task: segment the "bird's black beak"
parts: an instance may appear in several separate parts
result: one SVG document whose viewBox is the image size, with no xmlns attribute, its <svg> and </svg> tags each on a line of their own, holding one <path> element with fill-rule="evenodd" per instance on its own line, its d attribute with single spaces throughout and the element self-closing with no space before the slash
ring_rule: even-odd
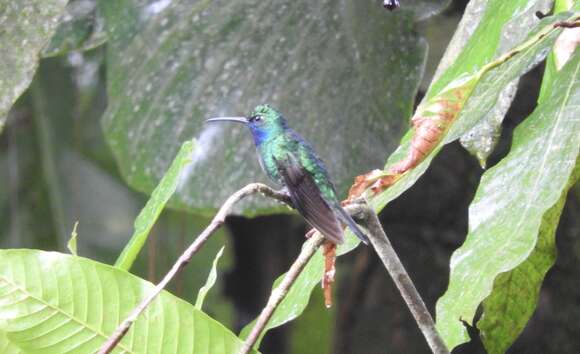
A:
<svg viewBox="0 0 580 354">
<path fill-rule="evenodd" d="M 206 120 L 206 123 L 217 122 L 227 121 L 228 122 L 236 122 L 246 124 L 248 123 L 248 119 L 245 117 L 215 117 L 217 118 L 213 118 Z"/>
</svg>

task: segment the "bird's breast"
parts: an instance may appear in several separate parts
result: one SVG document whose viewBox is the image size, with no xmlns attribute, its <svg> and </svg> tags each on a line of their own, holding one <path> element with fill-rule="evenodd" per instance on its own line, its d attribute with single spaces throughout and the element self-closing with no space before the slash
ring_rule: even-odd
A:
<svg viewBox="0 0 580 354">
<path fill-rule="evenodd" d="M 283 185 L 281 176 L 280 176 L 274 157 L 266 148 L 258 147 L 258 160 L 261 167 L 271 180 L 280 185 Z"/>
</svg>

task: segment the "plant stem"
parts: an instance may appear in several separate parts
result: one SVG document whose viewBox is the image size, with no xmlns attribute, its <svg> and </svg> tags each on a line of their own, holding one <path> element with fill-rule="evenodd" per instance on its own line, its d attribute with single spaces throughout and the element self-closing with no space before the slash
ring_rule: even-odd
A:
<svg viewBox="0 0 580 354">
<path fill-rule="evenodd" d="M 425 304 L 386 235 L 375 212 L 365 204 L 354 205 L 349 211 L 354 215 L 362 215 L 366 226 L 369 232 L 368 235 L 372 245 L 397 287 L 414 318 L 419 328 L 423 334 L 432 352 L 438 354 L 448 354 L 449 352 L 444 342 L 440 336 L 435 326 L 435 323 Z"/>
<path fill-rule="evenodd" d="M 194 241 L 183 253 L 174 264 L 170 270 L 156 286 L 152 292 L 143 300 L 117 328 L 100 349 L 98 354 L 106 354 L 110 353 L 126 334 L 138 317 L 176 275 L 189 263 L 193 256 L 215 232 L 215 231 L 225 223 L 225 219 L 228 214 L 236 203 L 248 196 L 256 193 L 260 193 L 266 196 L 291 205 L 289 198 L 285 193 L 276 191 L 265 185 L 260 183 L 253 183 L 244 187 L 231 195 L 221 207 L 210 223 Z"/>
</svg>

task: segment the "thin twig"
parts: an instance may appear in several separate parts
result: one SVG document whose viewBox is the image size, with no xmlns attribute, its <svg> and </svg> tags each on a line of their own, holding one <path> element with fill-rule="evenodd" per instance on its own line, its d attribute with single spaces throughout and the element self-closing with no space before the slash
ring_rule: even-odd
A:
<svg viewBox="0 0 580 354">
<path fill-rule="evenodd" d="M 129 330 L 132 324 L 136 321 L 138 317 L 159 294 L 165 287 L 190 261 L 193 256 L 211 236 L 216 230 L 224 224 L 226 217 L 236 203 L 248 196 L 256 193 L 260 193 L 266 196 L 291 205 L 289 198 L 285 193 L 276 191 L 265 185 L 260 183 L 252 183 L 232 194 L 221 207 L 210 223 L 188 248 L 181 255 L 170 270 L 161 281 L 154 289 L 131 313 L 117 328 L 114 332 L 99 350 L 99 354 L 109 354 L 126 334 Z"/>
<path fill-rule="evenodd" d="M 354 216 L 362 216 L 363 222 L 369 231 L 368 235 L 372 245 L 400 292 L 415 320 L 419 328 L 423 334 L 432 352 L 438 354 L 448 354 L 449 352 L 437 330 L 434 321 L 421 297 L 386 235 L 375 212 L 365 204 L 356 203 L 349 208 L 349 212 Z"/>
<path fill-rule="evenodd" d="M 248 354 L 259 338 L 269 320 L 278 306 L 283 300 L 294 283 L 316 251 L 322 244 L 325 239 L 319 232 L 315 232 L 308 242 L 305 243 L 299 255 L 286 274 L 284 278 L 278 287 L 272 291 L 266 305 L 260 314 L 255 324 L 239 352 L 239 354 Z"/>
</svg>

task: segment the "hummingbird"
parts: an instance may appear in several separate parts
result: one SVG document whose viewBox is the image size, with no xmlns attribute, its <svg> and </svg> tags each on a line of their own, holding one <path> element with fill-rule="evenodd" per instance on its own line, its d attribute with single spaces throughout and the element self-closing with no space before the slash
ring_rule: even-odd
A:
<svg viewBox="0 0 580 354">
<path fill-rule="evenodd" d="M 344 237 L 342 224 L 346 224 L 363 243 L 368 244 L 368 239 L 352 218 L 342 207 L 324 164 L 314 151 L 311 145 L 295 131 L 289 127 L 286 120 L 280 112 L 268 105 L 259 105 L 246 117 L 221 117 L 209 119 L 205 122 L 235 122 L 244 124 L 250 131 L 257 149 L 260 166 L 272 181 L 283 187 L 290 197 L 294 207 L 312 227 L 319 231 L 328 240 L 336 244 L 342 244 Z"/>
</svg>

